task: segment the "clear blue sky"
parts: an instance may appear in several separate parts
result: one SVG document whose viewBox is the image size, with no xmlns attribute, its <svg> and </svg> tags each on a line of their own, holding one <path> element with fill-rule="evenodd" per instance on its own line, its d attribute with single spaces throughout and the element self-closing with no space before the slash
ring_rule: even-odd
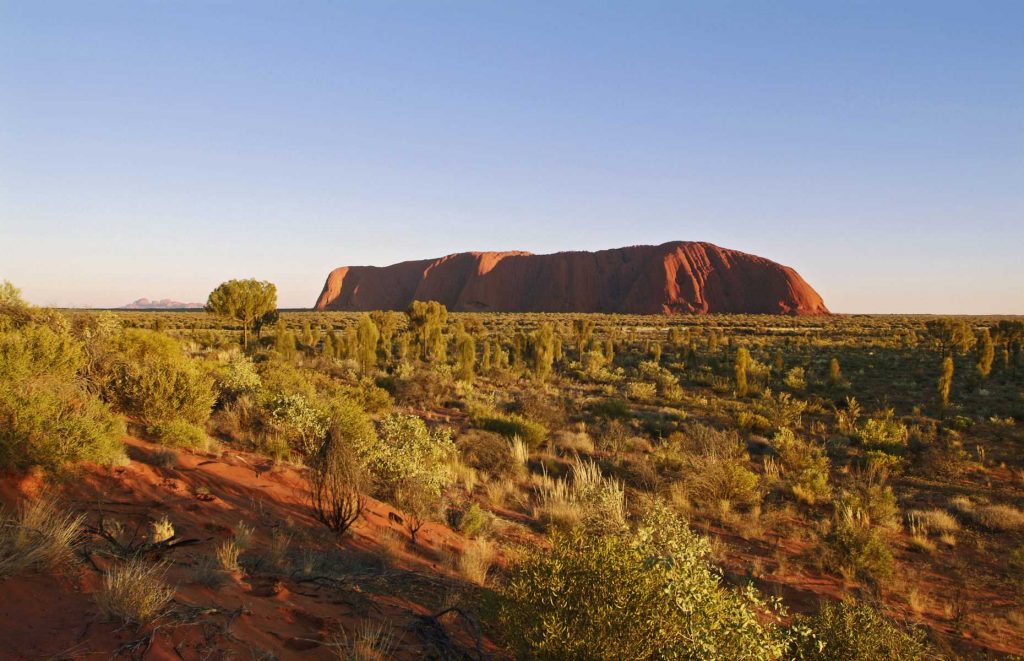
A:
<svg viewBox="0 0 1024 661">
<path fill-rule="evenodd" d="M 346 264 L 383 264 L 465 250 L 522 249 L 543 252 L 695 239 L 756 253 L 795 267 L 840 312 L 1024 313 L 1024 2 L 781 2 L 709 0 L 705 2 L 421 2 L 0 1 L 0 272 L 37 304 L 113 306 L 143 297 L 201 301 L 223 279 L 253 276 L 277 282 L 282 306 L 312 306 L 329 269 Z"/>
</svg>

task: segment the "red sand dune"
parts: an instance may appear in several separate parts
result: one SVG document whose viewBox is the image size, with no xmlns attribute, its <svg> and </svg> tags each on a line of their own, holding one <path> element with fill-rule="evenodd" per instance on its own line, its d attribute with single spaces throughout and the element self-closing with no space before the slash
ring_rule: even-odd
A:
<svg viewBox="0 0 1024 661">
<path fill-rule="evenodd" d="M 437 259 L 404 262 L 385 267 L 359 266 L 337 268 L 330 273 L 314 308 L 321 310 L 405 310 L 413 300 L 437 300 L 453 311 L 543 312 L 590 312 L 651 314 L 723 312 L 785 314 L 828 314 L 822 298 L 791 268 L 757 256 L 700 242 L 671 242 L 656 246 L 637 246 L 593 252 L 567 252 L 539 255 L 516 251 L 458 253 Z"/>
</svg>

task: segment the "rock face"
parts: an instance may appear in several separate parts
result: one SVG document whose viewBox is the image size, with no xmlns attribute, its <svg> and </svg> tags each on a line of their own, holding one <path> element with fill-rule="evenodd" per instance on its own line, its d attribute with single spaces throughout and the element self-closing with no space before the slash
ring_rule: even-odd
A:
<svg viewBox="0 0 1024 661">
<path fill-rule="evenodd" d="M 359 266 L 337 268 L 330 273 L 316 304 L 316 310 L 405 310 L 413 300 L 436 300 L 454 311 L 638 313 L 642 314 L 707 312 L 791 314 L 828 314 L 824 301 L 793 269 L 757 256 L 698 242 L 671 242 L 656 246 L 637 246 L 592 252 L 567 252 L 539 255 L 522 252 L 484 252 L 458 253 L 435 259 L 404 262 L 385 267 Z"/>
</svg>

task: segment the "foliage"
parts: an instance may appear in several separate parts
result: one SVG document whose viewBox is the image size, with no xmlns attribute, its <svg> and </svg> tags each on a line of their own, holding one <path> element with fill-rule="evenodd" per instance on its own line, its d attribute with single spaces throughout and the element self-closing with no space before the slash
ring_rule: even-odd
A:
<svg viewBox="0 0 1024 661">
<path fill-rule="evenodd" d="M 109 464 L 123 463 L 125 456 L 121 440 L 125 432 L 123 421 L 92 393 L 82 375 L 87 362 L 81 344 L 58 324 L 54 326 L 31 322 L 17 325 L 11 316 L 0 316 L 7 321 L 9 330 L 0 333 L 0 467 L 21 468 L 36 465 L 56 467 L 69 462 L 88 460 Z"/>
<path fill-rule="evenodd" d="M 379 492 L 386 497 L 394 497 L 401 491 L 411 500 L 413 492 L 428 498 L 439 498 L 444 487 L 451 483 L 452 477 L 448 463 L 457 453 L 449 430 L 443 427 L 430 431 L 420 417 L 394 413 L 380 421 L 378 432 L 380 443 L 376 445 L 369 458 L 370 469 L 376 480 Z"/>
<path fill-rule="evenodd" d="M 483 415 L 474 419 L 474 424 L 480 429 L 497 433 L 509 439 L 518 437 L 522 440 L 532 449 L 538 448 L 547 436 L 548 430 L 542 423 L 529 420 L 517 414 L 495 414 Z"/>
<path fill-rule="evenodd" d="M 307 398 L 300 394 L 277 395 L 266 404 L 266 408 L 269 412 L 272 426 L 276 433 L 287 442 L 289 446 L 307 455 L 313 455 L 318 451 L 328 428 L 327 416 L 322 410 L 312 405 Z"/>
<path fill-rule="evenodd" d="M 789 428 L 781 428 L 774 438 L 773 444 L 781 463 L 785 480 L 793 494 L 800 500 L 812 505 L 828 498 L 831 494 L 829 479 L 830 461 L 822 447 L 816 444 L 806 442 L 799 438 Z"/>
<path fill-rule="evenodd" d="M 196 424 L 204 424 L 216 399 L 213 387 L 213 381 L 196 361 L 185 355 L 178 343 L 168 336 L 156 332 L 136 329 L 127 329 L 119 340 L 119 352 L 107 378 L 105 389 L 110 400 L 116 403 L 121 410 L 147 424 L 153 424 L 167 420 L 180 419 Z"/>
<path fill-rule="evenodd" d="M 926 658 L 928 651 L 924 632 L 917 628 L 903 629 L 869 604 L 844 602 L 836 603 L 824 603 L 816 614 L 810 617 L 805 616 L 798 618 L 797 627 L 804 635 L 795 636 L 788 657 L 801 660 L 822 661 L 873 661 L 877 659 L 886 659 L 890 661 L 915 661 Z"/>
<path fill-rule="evenodd" d="M 187 421 L 180 419 L 157 422 L 146 430 L 162 444 L 173 447 L 181 447 L 193 449 L 206 449 L 209 443 L 209 438 L 203 429 Z"/>
<path fill-rule="evenodd" d="M 780 657 L 787 641 L 774 623 L 762 620 L 760 614 L 773 612 L 752 588 L 733 590 L 722 587 L 718 570 L 707 561 L 708 543 L 662 506 L 653 507 L 635 532 L 594 537 L 581 531 L 553 534 L 551 549 L 530 551 L 521 565 L 514 567 L 496 605 L 495 614 L 507 639 L 522 657 L 547 659 L 578 658 L 635 659 L 691 659 L 695 658 L 772 659 Z"/>
<path fill-rule="evenodd" d="M 242 324 L 243 332 L 243 346 L 248 347 L 248 332 L 257 320 L 274 311 L 277 305 L 277 296 L 276 287 L 271 283 L 254 279 L 232 280 L 223 283 L 210 293 L 206 306 L 207 312 L 236 320 Z"/>
<path fill-rule="evenodd" d="M 308 482 L 311 506 L 317 519 L 338 535 L 343 535 L 361 514 L 364 506 L 363 494 L 367 486 L 367 472 L 364 458 L 360 456 L 360 444 L 352 442 L 351 422 L 339 416 L 335 421 L 328 437 L 315 455 L 308 460 L 310 470 Z"/>
</svg>

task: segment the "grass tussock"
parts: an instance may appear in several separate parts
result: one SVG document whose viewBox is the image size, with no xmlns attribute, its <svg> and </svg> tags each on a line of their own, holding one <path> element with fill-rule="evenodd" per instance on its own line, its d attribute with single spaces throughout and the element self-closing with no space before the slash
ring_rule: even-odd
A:
<svg viewBox="0 0 1024 661">
<path fill-rule="evenodd" d="M 165 582 L 166 565 L 154 564 L 138 558 L 134 558 L 112 568 L 105 573 L 102 587 L 95 595 L 96 602 L 104 616 L 108 619 L 141 626 L 157 620 L 166 613 L 176 590 Z"/>
<path fill-rule="evenodd" d="M 0 580 L 28 570 L 57 566 L 67 562 L 72 558 L 79 540 L 84 517 L 62 510 L 55 501 L 43 497 L 32 501 L 23 502 L 14 514 L 0 512 Z"/>
</svg>

